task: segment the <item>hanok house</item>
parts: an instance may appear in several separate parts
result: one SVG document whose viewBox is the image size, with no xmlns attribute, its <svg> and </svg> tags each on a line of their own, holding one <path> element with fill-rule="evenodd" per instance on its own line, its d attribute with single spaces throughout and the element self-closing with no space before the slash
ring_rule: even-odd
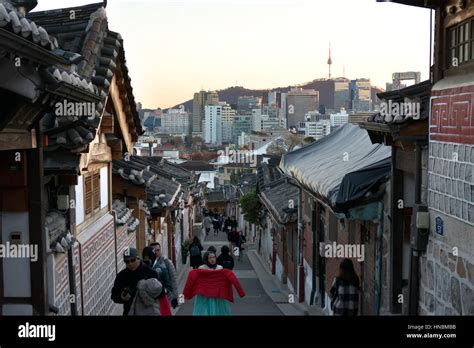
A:
<svg viewBox="0 0 474 348">
<path fill-rule="evenodd" d="M 209 213 L 215 213 L 215 212 L 224 214 L 229 215 L 229 200 L 223 187 L 214 190 L 210 190 L 204 195 L 206 196 L 205 201 L 205 207 Z"/>
<path fill-rule="evenodd" d="M 38 248 L 37 262 L 24 258 L 0 258 L 0 315 L 43 315 L 54 309 L 54 274 L 51 268 L 52 257 L 49 251 L 50 236 L 45 232 L 45 225 L 49 226 L 51 232 L 64 248 L 68 248 L 72 242 L 72 235 L 67 233 L 69 225 L 65 211 L 51 215 L 45 219 L 46 213 L 52 208 L 58 208 L 53 196 L 48 197 L 52 184 L 68 191 L 68 183 L 75 180 L 67 175 L 56 176 L 48 174 L 48 137 L 44 132 L 44 120 L 51 117 L 55 104 L 65 102 L 97 104 L 101 99 L 98 89 L 88 79 L 75 73 L 76 64 L 82 59 L 80 55 L 62 50 L 55 38 L 49 35 L 48 31 L 39 24 L 24 17 L 36 5 L 36 1 L 1 1 L 0 6 L 0 89 L 0 184 L 0 240 L 2 245 L 33 246 Z M 91 114 L 90 126 L 80 128 L 84 135 L 93 136 L 91 130 L 98 125 L 97 114 Z M 63 166 L 66 173 L 70 163 L 65 162 Z M 76 120 L 75 127 L 80 127 L 82 121 Z"/>
<path fill-rule="evenodd" d="M 195 177 L 187 171 L 163 159 L 156 157 L 144 157 L 134 156 L 124 160 L 115 160 L 113 164 L 113 197 L 131 210 L 131 215 L 140 222 L 139 228 L 136 235 L 136 245 L 139 250 L 153 242 L 158 242 L 162 245 L 163 254 L 171 259 L 177 267 L 176 259 L 180 259 L 182 242 L 191 237 L 191 227 L 193 223 L 193 196 L 189 194 L 189 190 L 193 188 Z"/>
<path fill-rule="evenodd" d="M 295 256 L 293 270 L 296 274 L 293 286 L 300 302 L 305 301 L 310 304 L 319 303 L 326 312 L 330 312 L 330 301 L 328 293 L 343 258 L 351 258 L 361 282 L 360 314 L 365 315 L 381 314 L 387 312 L 387 274 L 389 237 L 388 202 L 388 187 L 386 183 L 390 175 L 390 148 L 379 144 L 372 144 L 366 131 L 350 123 L 340 127 L 333 133 L 319 141 L 283 156 L 279 167 L 288 177 L 288 183 L 299 187 L 298 205 L 298 226 L 292 252 Z"/>
<path fill-rule="evenodd" d="M 429 129 L 428 188 L 429 230 L 426 253 L 421 256 L 415 267 L 419 267 L 420 280 L 418 294 L 414 296 L 414 312 L 417 308 L 420 314 L 457 315 L 474 315 L 474 166 L 474 109 L 473 105 L 474 85 L 474 9 L 473 1 L 445 0 L 410 1 L 398 0 L 392 2 L 434 10 L 434 63 L 432 67 L 432 81 Z"/>
<path fill-rule="evenodd" d="M 259 199 L 263 206 L 264 213 L 262 217 L 262 223 L 257 229 L 257 236 L 258 250 L 270 267 L 272 271 L 283 284 L 287 284 L 290 291 L 295 291 L 295 287 L 297 283 L 296 260 L 298 259 L 294 253 L 294 247 L 297 243 L 297 230 L 298 188 L 292 185 L 288 184 L 285 177 L 278 168 L 280 158 L 273 158 L 260 164 L 257 170 L 257 191 Z"/>
<path fill-rule="evenodd" d="M 428 126 L 431 83 L 427 81 L 402 89 L 378 94 L 386 111 L 370 117 L 367 121 L 358 123 L 360 127 L 367 130 L 373 143 L 381 143 L 392 147 L 391 162 L 392 169 L 390 187 L 391 192 L 390 209 L 391 222 L 390 229 L 390 252 L 393 257 L 390 264 L 389 275 L 390 311 L 395 314 L 416 314 L 416 310 L 410 311 L 409 305 L 414 306 L 418 295 L 418 283 L 419 273 L 417 267 L 409 267 L 416 265 L 420 256 L 426 249 L 427 237 L 424 244 L 420 238 L 411 240 L 412 225 L 415 233 L 426 234 L 426 226 L 417 226 L 416 219 L 417 214 L 427 214 L 427 194 Z M 418 112 L 406 115 L 394 115 L 389 111 L 395 111 L 395 105 L 401 110 L 416 105 Z"/>
<path fill-rule="evenodd" d="M 15 9 L 7 2 L 3 2 L 0 9 L 3 36 L 0 45 L 13 56 L 22 55 L 23 66 L 15 68 L 15 61 L 4 57 L 0 66 L 8 77 L 9 85 L 1 86 L 2 100 L 8 100 L 7 107 L 2 110 L 7 116 L 2 117 L 4 138 L 3 146 L 33 148 L 34 155 L 20 152 L 23 162 L 17 163 L 6 155 L 4 175 L 17 177 L 19 181 L 11 181 L 10 188 L 3 190 L 2 219 L 2 240 L 13 239 L 20 242 L 38 244 L 41 256 L 37 264 L 31 264 L 30 271 L 18 278 L 18 268 L 5 261 L 5 283 L 1 285 L 2 303 L 14 296 L 23 298 L 11 302 L 22 306 L 5 307 L 3 313 L 47 314 L 49 309 L 60 314 L 106 315 L 114 312 L 114 304 L 108 299 L 117 269 L 116 257 L 121 251 L 116 249 L 111 187 L 111 160 L 132 152 L 133 143 L 142 131 L 125 62 L 123 42 L 119 34 L 108 29 L 106 12 L 102 3 L 72 8 L 24 14 L 35 5 L 36 1 L 21 1 L 28 7 Z M 92 108 L 84 108 L 82 103 L 92 103 Z M 34 140 L 28 147 L 26 139 Z M 71 11 L 76 14 L 71 20 Z M 17 134 L 15 139 L 9 133 Z M 12 200 L 12 194 L 19 199 Z"/>
</svg>

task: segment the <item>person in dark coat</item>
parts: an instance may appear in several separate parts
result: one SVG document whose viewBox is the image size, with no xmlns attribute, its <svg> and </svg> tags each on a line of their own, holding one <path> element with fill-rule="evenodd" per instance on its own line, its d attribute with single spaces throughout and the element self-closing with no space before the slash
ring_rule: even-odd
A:
<svg viewBox="0 0 474 348">
<path fill-rule="evenodd" d="M 137 285 L 140 280 L 154 278 L 158 279 L 158 274 L 148 266 L 140 260 L 138 252 L 135 248 L 127 248 L 123 254 L 124 261 L 126 264 L 126 268 L 117 274 L 111 293 L 111 299 L 116 303 L 124 304 L 123 315 L 127 317 L 137 289 Z M 161 297 L 164 293 L 163 291 L 160 295 Z"/>
<path fill-rule="evenodd" d="M 189 245 L 190 265 L 194 268 L 192 269 L 197 269 L 202 263 L 202 257 L 201 253 L 203 249 L 203 248 L 198 237 L 194 235 L 193 242 Z"/>
<path fill-rule="evenodd" d="M 221 265 L 224 268 L 232 270 L 234 267 L 234 262 L 233 258 L 230 253 L 230 250 L 228 246 L 225 245 L 221 247 L 221 253 L 218 257 L 217 260 L 217 264 Z"/>
</svg>

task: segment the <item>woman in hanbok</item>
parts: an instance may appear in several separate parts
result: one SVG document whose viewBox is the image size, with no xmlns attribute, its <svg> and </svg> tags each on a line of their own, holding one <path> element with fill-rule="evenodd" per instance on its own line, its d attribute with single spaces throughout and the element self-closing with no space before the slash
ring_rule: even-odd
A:
<svg viewBox="0 0 474 348">
<path fill-rule="evenodd" d="M 192 270 L 189 274 L 183 293 L 186 299 L 191 299 L 195 296 L 193 315 L 200 316 L 225 316 L 232 315 L 230 304 L 234 302 L 233 295 L 233 287 L 235 287 L 240 297 L 246 296 L 235 274 L 231 270 L 225 269 L 221 266 L 217 264 L 217 259 L 215 253 L 211 252 L 205 252 L 203 259 L 203 264 L 198 269 Z"/>
</svg>

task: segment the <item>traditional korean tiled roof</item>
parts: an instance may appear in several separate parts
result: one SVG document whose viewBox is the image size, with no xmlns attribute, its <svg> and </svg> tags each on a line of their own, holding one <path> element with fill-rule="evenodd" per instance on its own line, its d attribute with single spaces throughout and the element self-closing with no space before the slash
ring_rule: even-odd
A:
<svg viewBox="0 0 474 348">
<path fill-rule="evenodd" d="M 413 122 L 426 120 L 429 118 L 430 98 L 432 85 L 429 80 L 398 90 L 385 92 L 377 94 L 378 98 L 387 103 L 391 101 L 393 103 L 419 103 L 420 107 L 420 112 L 419 119 L 416 120 L 411 117 L 396 116 L 394 117 L 387 117 L 382 113 L 376 113 L 368 118 L 368 122 L 389 124 L 396 125 L 407 124 Z"/>
<path fill-rule="evenodd" d="M 278 164 L 273 163 L 261 163 L 257 170 L 257 191 L 260 197 L 261 201 L 274 218 L 281 224 L 284 224 L 295 221 L 296 217 L 295 213 L 289 208 L 290 204 L 289 205 L 290 200 L 293 200 L 295 206 L 297 205 L 298 195 L 298 188 L 286 182 L 285 178 L 281 171 L 277 167 Z"/>
<path fill-rule="evenodd" d="M 66 218 L 62 212 L 56 211 L 49 211 L 45 217 L 45 229 L 49 239 L 50 245 L 50 250 L 55 253 L 63 253 L 72 247 L 75 241 L 70 232 L 67 228 L 66 222 Z"/>
<path fill-rule="evenodd" d="M 73 149 L 86 146 L 95 136 L 105 104 L 113 78 L 117 77 L 117 82 L 126 101 L 124 111 L 133 121 L 136 132 L 131 134 L 134 141 L 136 141 L 137 135 L 142 133 L 141 125 L 126 64 L 125 53 L 123 47 L 123 40 L 120 34 L 109 30 L 105 7 L 107 2 L 101 2 L 83 6 L 29 13 L 27 17 L 44 27 L 48 32 L 56 37 L 59 46 L 64 57 L 74 60 L 75 73 L 71 76 L 66 74 L 59 67 L 51 67 L 47 70 L 47 74 L 58 82 L 66 81 L 100 95 L 100 101 L 95 104 L 95 115 L 90 117 L 60 117 L 52 113 L 49 123 L 55 126 L 51 132 L 45 131 L 49 136 L 50 147 L 58 146 Z M 58 132 L 57 128 L 63 128 L 64 132 Z"/>
<path fill-rule="evenodd" d="M 51 51 L 58 49 L 59 47 L 57 40 L 49 34 L 45 28 L 31 20 L 26 18 L 10 1 L 2 0 L 0 3 L 0 27 L 13 33 L 29 41 L 34 44 Z"/>
<path fill-rule="evenodd" d="M 135 218 L 131 210 L 127 207 L 123 201 L 119 200 L 114 200 L 112 207 L 112 209 L 116 214 L 116 221 L 117 225 L 122 226 L 126 225 L 128 232 L 134 232 L 137 228 L 139 224 L 139 219 Z"/>
<path fill-rule="evenodd" d="M 174 179 L 179 182 L 183 184 L 192 184 L 194 179 L 194 175 L 188 170 L 180 165 L 172 163 L 168 161 L 162 157 L 156 156 L 136 156 L 135 160 L 146 165 L 152 166 L 153 170 L 165 177 L 170 179 Z"/>
<path fill-rule="evenodd" d="M 146 205 L 151 209 L 160 206 L 165 207 L 170 204 L 173 198 L 176 198 L 182 187 L 179 182 L 175 179 L 164 176 L 162 171 L 156 165 L 152 165 L 142 160 L 142 157 L 132 156 L 129 161 L 121 160 L 113 160 L 113 174 L 119 176 L 137 186 L 143 186 L 147 194 Z"/>
<path fill-rule="evenodd" d="M 183 163 L 179 164 L 179 166 L 186 169 L 186 170 L 193 171 L 215 171 L 215 167 L 211 164 L 205 161 L 194 160 L 190 160 Z"/>
<path fill-rule="evenodd" d="M 220 202 L 226 202 L 227 200 L 223 191 L 224 190 L 218 190 L 214 191 L 211 191 L 207 192 L 207 199 L 206 197 L 207 202 L 211 203 Z"/>
<path fill-rule="evenodd" d="M 66 51 L 60 47 L 57 38 L 51 35 L 44 26 L 28 17 L 23 10 L 19 10 L 15 5 L 22 6 L 29 5 L 25 2 L 9 0 L 0 0 L 0 57 L 18 58 L 27 60 L 35 65 L 37 75 L 41 77 L 41 86 L 36 86 L 53 96 L 62 97 L 67 94 L 72 100 L 76 98 L 90 102 L 98 100 L 98 91 L 89 79 L 76 72 L 75 67 L 84 58 L 79 54 Z M 54 97 L 47 99 L 43 99 L 43 104 L 48 103 L 52 105 L 55 101 Z M 30 2 L 29 6 L 34 6 L 34 2 Z"/>
</svg>

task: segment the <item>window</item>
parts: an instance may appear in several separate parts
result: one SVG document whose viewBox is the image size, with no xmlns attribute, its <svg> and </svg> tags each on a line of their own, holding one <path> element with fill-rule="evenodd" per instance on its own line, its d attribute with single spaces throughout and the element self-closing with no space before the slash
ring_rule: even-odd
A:
<svg viewBox="0 0 474 348">
<path fill-rule="evenodd" d="M 448 52 L 448 68 L 455 67 L 456 65 L 455 60 L 457 60 L 457 64 L 460 65 L 469 61 L 474 58 L 474 31 L 473 27 L 474 21 L 469 20 L 461 23 L 448 29 L 448 43 L 449 47 Z"/>
<path fill-rule="evenodd" d="M 84 176 L 84 204 L 85 216 L 87 217 L 91 215 L 100 209 L 100 171 L 98 170 L 85 175 Z"/>
</svg>

